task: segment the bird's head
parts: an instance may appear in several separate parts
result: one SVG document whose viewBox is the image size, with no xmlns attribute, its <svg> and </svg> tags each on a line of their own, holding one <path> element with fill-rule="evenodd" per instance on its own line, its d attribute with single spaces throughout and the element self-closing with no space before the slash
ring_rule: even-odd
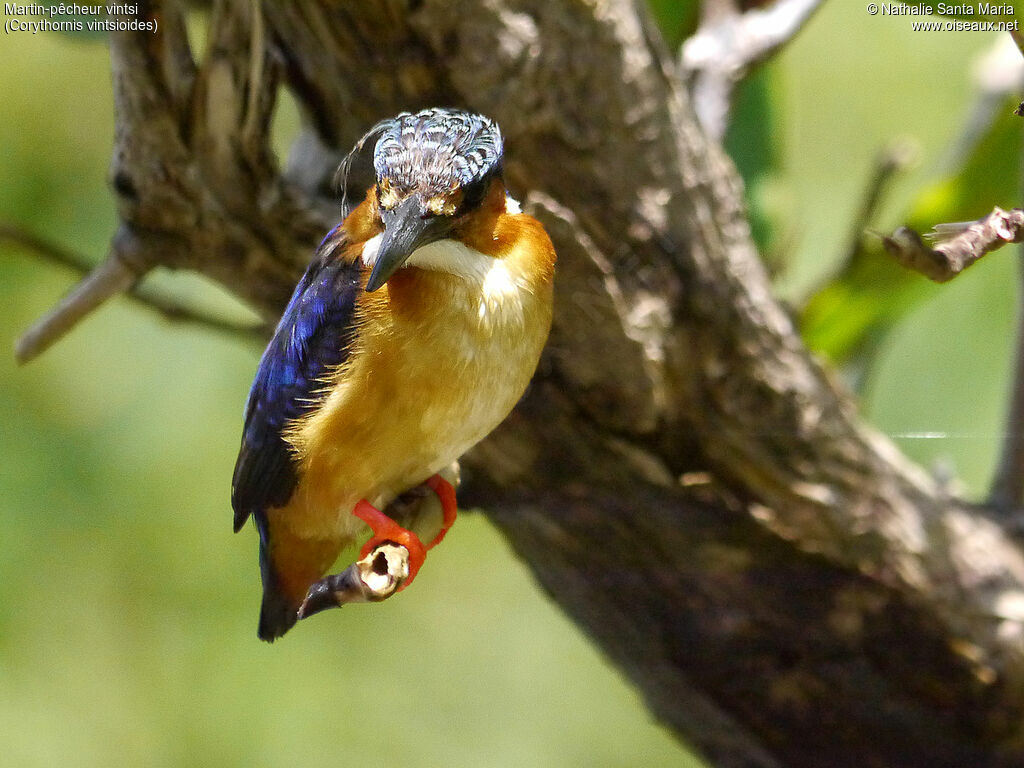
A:
<svg viewBox="0 0 1024 768">
<path fill-rule="evenodd" d="M 373 132 L 380 133 L 373 155 L 377 200 L 383 232 L 377 245 L 366 291 L 375 291 L 389 279 L 418 248 L 449 236 L 459 223 L 479 209 L 493 179 L 501 177 L 502 155 L 502 138 L 497 124 L 484 116 L 459 110 L 434 108 L 414 113 L 403 113 L 376 126 Z"/>
</svg>

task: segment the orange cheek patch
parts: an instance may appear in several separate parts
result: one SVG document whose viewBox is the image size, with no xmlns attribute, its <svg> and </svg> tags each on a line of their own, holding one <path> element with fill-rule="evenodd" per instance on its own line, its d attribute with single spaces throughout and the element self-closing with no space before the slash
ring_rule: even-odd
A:
<svg viewBox="0 0 1024 768">
<path fill-rule="evenodd" d="M 366 198 L 345 220 L 344 227 L 349 237 L 349 243 L 360 243 L 370 239 L 382 230 L 379 216 L 378 197 L 374 188 L 371 189 Z"/>
</svg>

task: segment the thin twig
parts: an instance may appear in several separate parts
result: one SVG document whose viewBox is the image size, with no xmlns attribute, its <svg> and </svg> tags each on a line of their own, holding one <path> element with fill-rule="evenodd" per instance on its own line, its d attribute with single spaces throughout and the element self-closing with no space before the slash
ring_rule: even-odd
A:
<svg viewBox="0 0 1024 768">
<path fill-rule="evenodd" d="M 40 237 L 27 230 L 12 224 L 0 222 L 0 242 L 9 242 L 57 264 L 68 267 L 77 272 L 84 275 L 93 269 L 94 265 L 85 256 L 65 248 L 57 243 Z"/>
<path fill-rule="evenodd" d="M 860 261 L 866 254 L 864 243 L 866 234 L 892 181 L 916 159 L 917 145 L 908 139 L 896 139 L 880 150 L 876 157 L 873 171 L 863 191 L 860 205 L 851 222 L 847 242 L 835 269 L 805 291 L 799 301 L 799 306 L 806 308 L 811 299 L 831 284 L 842 281 L 856 270 Z"/>
<path fill-rule="evenodd" d="M 1024 209 L 1018 208 L 1006 211 L 996 207 L 991 214 L 976 221 L 939 224 L 926 237 L 938 244 L 933 248 L 929 247 L 918 233 L 908 227 L 900 227 L 890 237 L 882 237 L 884 248 L 905 267 L 918 272 L 936 282 L 947 282 L 988 253 L 1009 243 L 1024 241 Z"/>
<path fill-rule="evenodd" d="M 169 322 L 196 324 L 223 333 L 247 339 L 265 340 L 270 329 L 264 324 L 239 324 L 185 305 L 175 298 L 147 287 L 138 285 L 132 270 L 127 270 L 132 276 L 129 286 L 121 291 L 145 308 L 158 313 Z M 16 226 L 0 222 L 0 241 L 9 242 L 61 266 L 67 267 L 82 275 L 90 275 L 97 267 L 85 256 Z M 50 338 L 42 348 L 37 345 L 43 340 L 36 335 L 42 332 L 41 320 L 17 342 L 15 355 L 19 362 L 24 363 L 36 356 L 60 337 Z M 60 335 L 66 334 L 70 325 L 61 331 Z"/>
<path fill-rule="evenodd" d="M 896 139 L 883 148 L 877 155 L 873 173 L 864 192 L 860 207 L 853 221 L 847 247 L 841 264 L 848 266 L 862 249 L 864 235 L 874 219 L 886 190 L 897 175 L 913 163 L 918 153 L 918 145 L 907 139 Z"/>
<path fill-rule="evenodd" d="M 127 293 L 141 305 L 157 313 L 165 320 L 172 323 L 192 324 L 248 341 L 255 341 L 264 345 L 273 329 L 273 324 L 261 323 L 240 323 L 223 318 L 180 303 L 177 298 L 143 286 L 138 286 Z"/>
<path fill-rule="evenodd" d="M 264 58 L 265 42 L 264 19 L 257 0 L 251 0 L 249 15 L 251 25 L 250 34 L 249 67 L 247 84 L 248 90 L 244 122 L 240 133 L 250 142 L 266 141 L 266 125 L 261 123 L 261 115 L 265 112 L 259 109 L 259 104 L 265 85 L 263 81 L 264 75 Z"/>
<path fill-rule="evenodd" d="M 49 312 L 41 318 L 20 337 L 15 345 L 15 358 L 22 364 L 32 360 L 65 335 L 87 315 L 110 298 L 126 291 L 139 279 L 140 275 L 118 258 L 112 257 L 100 263 L 84 278 Z"/>
<path fill-rule="evenodd" d="M 685 79 L 689 84 L 698 118 L 707 133 L 718 140 L 725 135 L 734 89 L 754 65 L 764 61 L 795 36 L 820 5 L 823 0 L 778 0 L 769 7 L 740 13 L 735 0 L 705 0 L 702 10 L 703 19 L 700 28 L 682 46 L 681 63 Z"/>
</svg>

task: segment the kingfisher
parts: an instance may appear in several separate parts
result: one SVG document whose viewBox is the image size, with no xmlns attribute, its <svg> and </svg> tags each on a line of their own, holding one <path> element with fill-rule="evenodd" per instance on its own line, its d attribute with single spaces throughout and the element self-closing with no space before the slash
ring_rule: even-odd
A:
<svg viewBox="0 0 1024 768">
<path fill-rule="evenodd" d="M 429 547 L 436 544 L 456 519 L 454 488 L 438 474 L 494 429 L 510 412 L 532 379 L 551 326 L 555 250 L 541 223 L 523 212 L 507 190 L 503 178 L 503 141 L 498 125 L 485 116 L 455 109 L 433 108 L 381 121 L 360 140 L 352 154 L 374 137 L 375 182 L 359 205 L 325 236 L 300 280 L 260 361 L 246 404 L 243 435 L 231 485 L 235 532 L 251 517 L 257 530 L 263 592 L 258 637 L 271 642 L 295 625 L 307 594 L 346 548 L 370 532 L 362 554 L 392 542 L 408 548 L 408 568 L 401 587 L 407 587 L 418 573 Z M 381 512 L 400 495 L 425 485 L 440 496 L 444 519 L 440 533 L 428 544 Z"/>
</svg>

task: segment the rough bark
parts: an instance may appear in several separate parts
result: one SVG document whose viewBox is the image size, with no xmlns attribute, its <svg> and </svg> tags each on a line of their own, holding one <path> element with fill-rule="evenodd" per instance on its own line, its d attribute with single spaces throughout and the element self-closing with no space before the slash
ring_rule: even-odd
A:
<svg viewBox="0 0 1024 768">
<path fill-rule="evenodd" d="M 774 299 L 749 237 L 738 176 L 721 149 L 700 130 L 672 59 L 639 6 L 627 0 L 427 0 L 238 2 L 215 2 L 205 54 L 192 54 L 178 5 L 142 2 L 141 15 L 159 18 L 159 33 L 117 32 L 111 42 L 118 129 L 111 178 L 123 218 L 111 252 L 140 273 L 157 264 L 196 270 L 220 282 L 270 318 L 279 312 L 306 257 L 340 212 L 328 189 L 336 160 L 376 119 L 442 103 L 476 109 L 498 119 L 506 136 L 507 176 L 514 191 L 547 226 L 559 252 L 555 327 L 535 383 L 509 420 L 465 459 L 462 503 L 484 507 L 544 587 L 643 692 L 653 712 L 717 766 L 1007 766 L 1024 764 L 1024 556 L 986 511 L 951 497 L 858 419 L 851 401 L 804 348 L 790 320 Z M 306 128 L 284 170 L 276 167 L 267 135 L 279 86 L 290 89 L 304 113 Z"/>
</svg>

